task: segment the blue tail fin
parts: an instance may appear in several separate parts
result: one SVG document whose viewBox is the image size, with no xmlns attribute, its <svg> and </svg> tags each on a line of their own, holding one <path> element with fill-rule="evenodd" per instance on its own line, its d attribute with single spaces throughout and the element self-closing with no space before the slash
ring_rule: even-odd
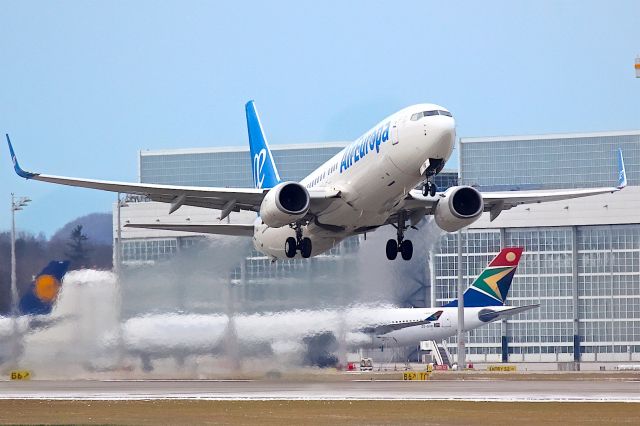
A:
<svg viewBox="0 0 640 426">
<path fill-rule="evenodd" d="M 472 307 L 501 306 L 505 304 L 508 292 L 523 251 L 522 247 L 511 247 L 502 249 L 500 253 L 494 258 L 464 293 L 464 307 Z M 449 307 L 458 307 L 458 301 L 457 299 L 444 306 Z"/>
<path fill-rule="evenodd" d="M 21 299 L 19 305 L 20 313 L 24 315 L 45 315 L 51 312 L 60 290 L 63 278 L 69 267 L 69 261 L 51 261 L 36 277 L 31 285 L 29 290 Z"/>
<path fill-rule="evenodd" d="M 263 189 L 268 189 L 273 187 L 280 183 L 280 177 L 278 172 L 271 152 L 268 146 L 256 108 L 253 100 L 247 103 L 245 107 L 250 148 L 250 152 L 252 160 L 253 183 L 255 188 Z"/>
</svg>

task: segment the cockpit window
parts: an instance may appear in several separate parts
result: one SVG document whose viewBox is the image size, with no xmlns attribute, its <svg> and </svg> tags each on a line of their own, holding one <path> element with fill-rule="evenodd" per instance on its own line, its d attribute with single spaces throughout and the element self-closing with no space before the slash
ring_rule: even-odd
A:
<svg viewBox="0 0 640 426">
<path fill-rule="evenodd" d="M 445 116 L 452 117 L 452 114 L 450 112 L 441 110 L 431 110 L 429 111 L 425 111 L 416 113 L 411 116 L 410 120 L 412 121 L 416 121 L 423 117 L 430 116 L 441 115 Z"/>
</svg>

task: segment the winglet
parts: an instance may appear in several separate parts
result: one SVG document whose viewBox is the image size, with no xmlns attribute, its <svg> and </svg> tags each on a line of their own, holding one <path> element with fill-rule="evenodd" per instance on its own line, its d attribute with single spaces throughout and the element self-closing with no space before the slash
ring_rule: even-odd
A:
<svg viewBox="0 0 640 426">
<path fill-rule="evenodd" d="M 6 134 L 6 138 L 8 143 L 10 154 L 14 167 L 15 172 L 21 177 L 28 179 L 32 178 L 37 175 L 37 174 L 26 171 L 20 168 L 19 164 L 18 162 L 13 148 L 8 134 Z"/>
<path fill-rule="evenodd" d="M 442 314 L 444 312 L 441 310 L 439 310 L 425 319 L 425 321 L 429 322 L 433 322 L 438 320 Z"/>
<path fill-rule="evenodd" d="M 626 187 L 627 185 L 627 178 L 626 173 L 623 156 L 622 149 L 618 147 L 618 180 L 617 187 L 618 189 L 622 189 Z"/>
</svg>

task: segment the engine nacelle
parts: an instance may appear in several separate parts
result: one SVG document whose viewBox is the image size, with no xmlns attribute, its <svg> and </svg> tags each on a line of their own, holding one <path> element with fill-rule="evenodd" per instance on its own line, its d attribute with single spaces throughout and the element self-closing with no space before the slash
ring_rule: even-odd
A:
<svg viewBox="0 0 640 426">
<path fill-rule="evenodd" d="M 304 217 L 309 209 L 310 201 L 310 197 L 306 188 L 300 184 L 295 182 L 283 182 L 270 189 L 263 200 L 260 209 L 260 217 L 265 224 L 270 227 L 277 228 L 288 225 Z"/>
<path fill-rule="evenodd" d="M 435 221 L 440 228 L 448 232 L 455 232 L 476 221 L 480 216 L 484 209 L 484 204 L 482 196 L 479 191 L 469 186 L 456 186 L 448 189 L 443 195 L 436 206 L 434 214 Z"/>
</svg>

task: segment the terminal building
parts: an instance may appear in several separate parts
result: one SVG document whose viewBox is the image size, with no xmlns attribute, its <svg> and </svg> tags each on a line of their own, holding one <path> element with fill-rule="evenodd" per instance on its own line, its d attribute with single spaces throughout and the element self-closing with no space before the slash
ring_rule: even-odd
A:
<svg viewBox="0 0 640 426">
<path fill-rule="evenodd" d="M 616 149 L 623 149 L 629 187 L 617 193 L 566 201 L 522 206 L 504 212 L 492 223 L 486 214 L 463 233 L 463 273 L 467 286 L 503 246 L 523 246 L 525 251 L 511 288 L 507 303 L 515 305 L 540 304 L 540 307 L 503 322 L 490 324 L 471 333 L 467 341 L 468 359 L 475 362 L 488 361 L 640 361 L 640 200 L 640 131 L 505 137 L 465 138 L 460 139 L 460 182 L 486 191 L 605 187 L 615 186 L 617 181 Z M 430 255 L 433 306 L 440 306 L 456 296 L 458 236 L 447 233 L 441 237 L 439 248 Z M 450 350 L 455 353 L 455 339 L 451 339 Z"/>
<path fill-rule="evenodd" d="M 617 181 L 616 149 L 623 148 L 629 187 L 617 193 L 566 201 L 522 206 L 503 212 L 493 223 L 485 216 L 463 232 L 463 273 L 467 286 L 503 246 L 522 246 L 526 249 L 507 301 L 514 305 L 537 304 L 541 306 L 504 322 L 490 324 L 470 333 L 467 343 L 468 360 L 475 362 L 640 361 L 640 193 L 640 131 L 478 138 L 461 138 L 459 147 L 460 171 L 440 173 L 437 183 L 440 189 L 460 183 L 474 186 L 482 191 L 604 187 L 613 187 Z M 289 283 L 289 288 L 314 288 L 315 294 L 324 297 L 347 282 L 331 282 L 352 264 L 364 246 L 363 236 L 350 238 L 325 255 L 305 260 L 285 260 L 272 263 L 246 242 L 244 260 L 232 269 L 230 279 L 241 284 L 238 305 L 255 305 L 264 297 L 265 284 L 280 288 Z M 143 151 L 139 155 L 140 182 L 185 185 L 251 187 L 251 165 L 248 147 Z M 416 277 L 422 284 L 416 291 L 398 293 L 391 302 L 406 306 L 441 306 L 456 297 L 458 236 L 443 233 L 435 236 L 435 247 L 422 261 L 426 268 L 424 277 Z M 125 266 L 163 262 L 205 238 L 198 234 L 124 228 L 122 233 L 123 261 Z M 299 180 L 344 147 L 346 142 L 272 146 L 273 154 L 283 180 Z M 168 205 L 131 199 L 122 210 L 122 223 L 158 221 L 195 223 L 215 220 L 218 212 L 185 206 L 168 217 Z M 310 293 L 300 293 L 297 298 L 277 289 L 281 304 L 272 309 L 294 307 L 310 298 Z M 253 220 L 252 213 L 232 213 L 230 221 L 246 222 Z M 446 342 L 450 352 L 455 353 L 455 338 Z M 262 304 L 259 309 L 273 308 Z"/>
</svg>

